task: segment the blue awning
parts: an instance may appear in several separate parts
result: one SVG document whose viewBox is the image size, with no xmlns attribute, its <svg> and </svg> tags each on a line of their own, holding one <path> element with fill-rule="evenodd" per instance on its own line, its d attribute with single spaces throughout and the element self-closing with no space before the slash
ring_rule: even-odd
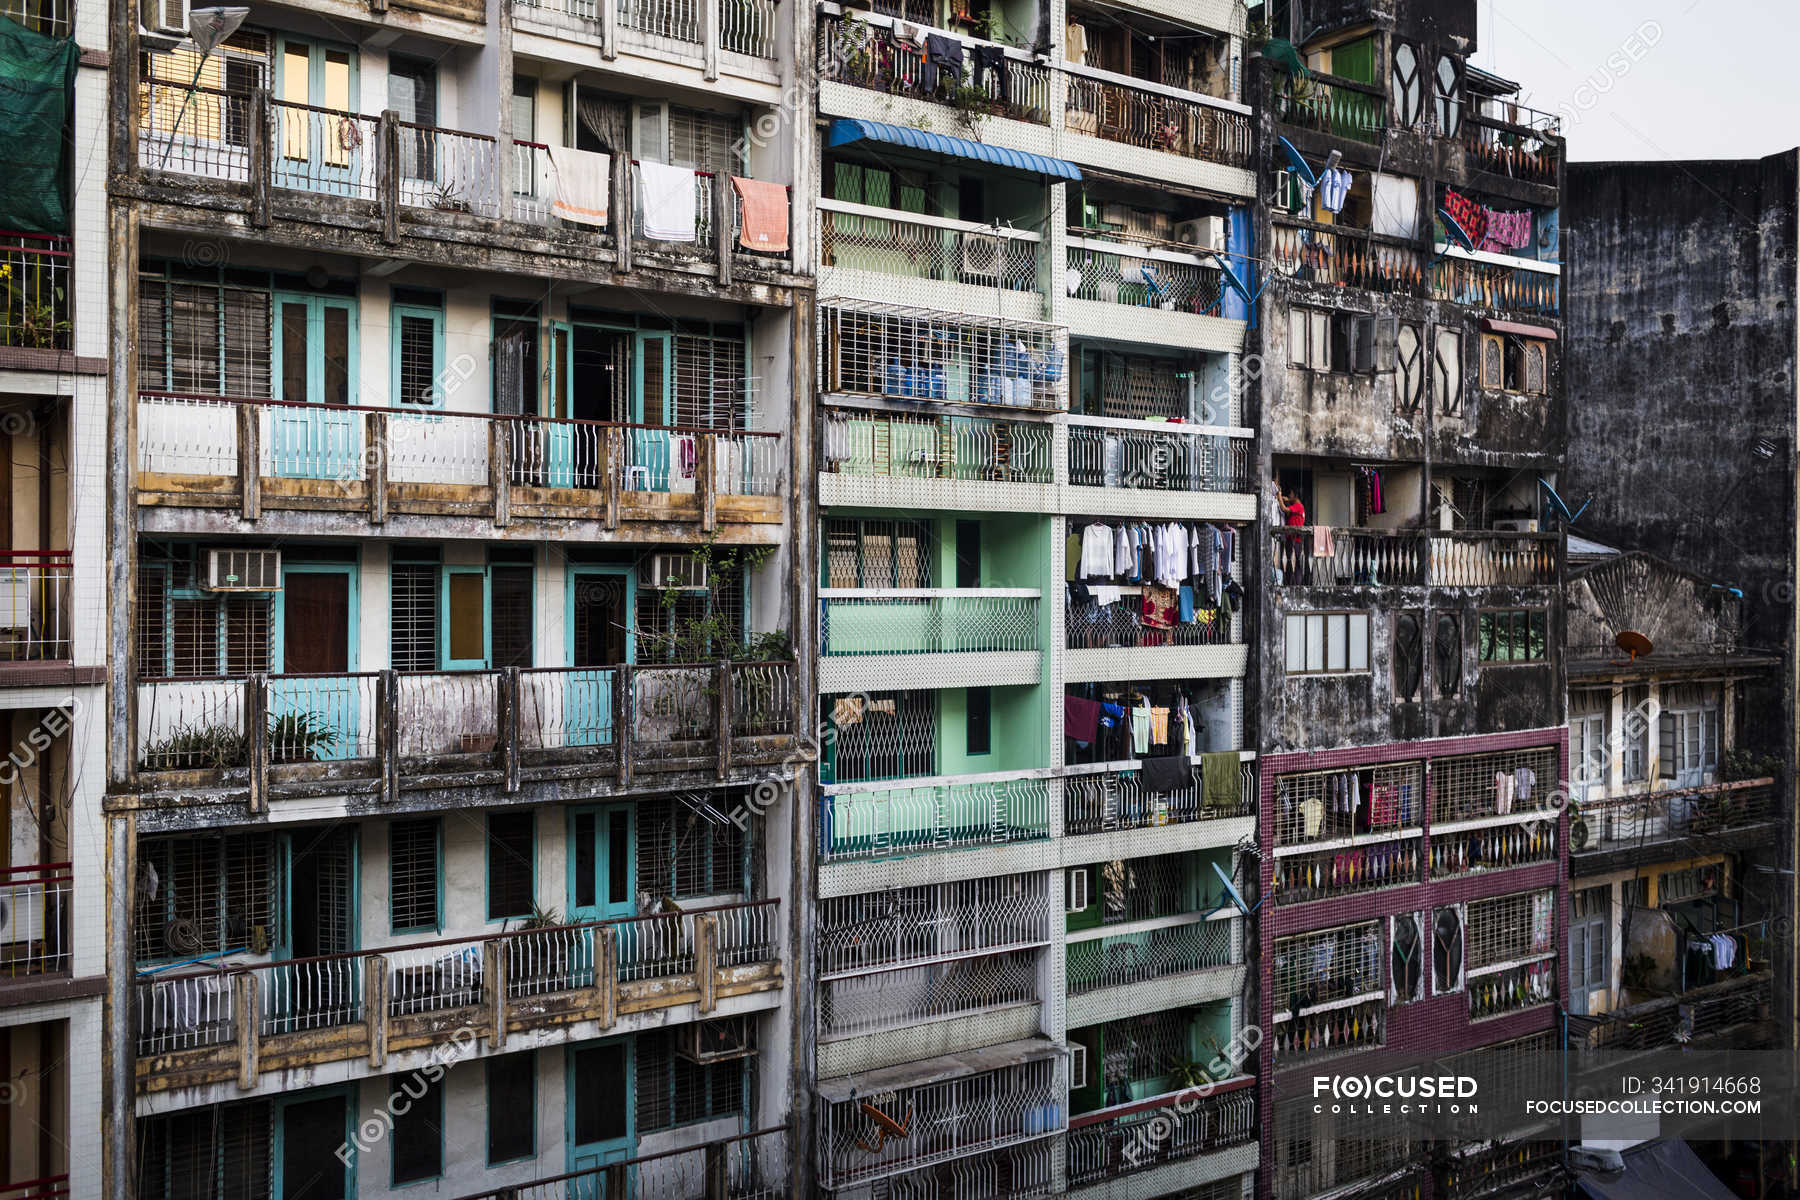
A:
<svg viewBox="0 0 1800 1200">
<path fill-rule="evenodd" d="M 829 129 L 827 147 L 837 147 L 864 141 L 870 141 L 938 154 L 969 159 L 998 167 L 1077 182 L 1083 178 L 1080 169 L 1069 161 L 881 122 L 856 119 L 834 119 Z"/>
</svg>

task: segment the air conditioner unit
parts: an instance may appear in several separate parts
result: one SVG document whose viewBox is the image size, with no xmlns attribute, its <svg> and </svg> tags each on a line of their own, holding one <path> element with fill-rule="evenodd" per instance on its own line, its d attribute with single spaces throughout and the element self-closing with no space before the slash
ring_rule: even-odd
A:
<svg viewBox="0 0 1800 1200">
<path fill-rule="evenodd" d="M 964 278 L 988 282 L 994 282 L 999 277 L 1002 251 L 1001 239 L 994 236 L 965 233 L 961 239 L 961 273 Z"/>
<path fill-rule="evenodd" d="M 43 940 L 44 912 L 46 897 L 44 884 L 14 886 L 0 893 L 0 944 L 10 944 L 34 942 Z"/>
<path fill-rule="evenodd" d="M 1173 240 L 1178 243 L 1214 252 L 1224 252 L 1226 248 L 1226 219 L 1219 215 L 1178 222 L 1173 229 Z"/>
<path fill-rule="evenodd" d="M 1070 1043 L 1068 1047 L 1070 1064 L 1069 1088 L 1071 1092 L 1084 1089 L 1088 1086 L 1087 1071 L 1087 1059 L 1088 1049 L 1086 1045 L 1079 1043 Z"/>
<path fill-rule="evenodd" d="M 190 22 L 190 0 L 140 0 L 140 40 L 147 49 L 172 50 L 188 37 Z"/>
<path fill-rule="evenodd" d="M 1539 522 L 1535 519 L 1521 518 L 1494 519 L 1492 526 L 1493 530 L 1520 533 L 1534 533 L 1539 532 Z"/>
<path fill-rule="evenodd" d="M 659 553 L 650 556 L 640 566 L 640 579 L 648 588 L 668 590 L 705 590 L 709 587 L 707 565 L 693 554 Z"/>
<path fill-rule="evenodd" d="M 228 592 L 271 592 L 281 590 L 281 552 L 274 549 L 254 549 L 223 548 L 207 550 L 206 590 Z"/>
<path fill-rule="evenodd" d="M 743 1018 L 724 1019 L 698 1022 L 683 1026 L 678 1044 L 678 1055 L 688 1061 L 703 1065 L 746 1058 L 755 1055 L 755 1048 L 751 1045 L 748 1021 Z"/>
</svg>

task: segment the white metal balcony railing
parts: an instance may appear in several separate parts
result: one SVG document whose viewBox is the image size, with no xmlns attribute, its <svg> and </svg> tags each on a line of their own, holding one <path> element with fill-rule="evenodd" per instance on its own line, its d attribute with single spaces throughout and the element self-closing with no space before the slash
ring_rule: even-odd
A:
<svg viewBox="0 0 1800 1200">
<path fill-rule="evenodd" d="M 1067 988 L 1070 995 L 1227 965 L 1232 963 L 1232 930 L 1229 920 L 1210 920 L 1198 913 L 1134 923 L 1134 928 L 1101 927 L 1069 933 L 1067 949 Z"/>
<path fill-rule="evenodd" d="M 835 394 L 879 396 L 889 399 L 999 405 L 1059 412 L 1066 406 L 1067 335 L 1060 327 L 1041 322 L 948 313 L 845 298 L 821 308 L 820 371 L 824 391 Z"/>
<path fill-rule="evenodd" d="M 704 461 L 711 456 L 713 490 L 720 495 L 776 495 L 784 472 L 782 435 L 778 433 L 626 424 L 436 410 L 307 404 L 148 392 L 139 398 L 138 462 L 141 473 L 232 477 L 239 474 L 246 415 L 254 419 L 258 469 L 264 477 L 363 483 L 377 477 L 377 465 L 390 483 L 493 487 L 498 464 L 510 485 L 597 491 L 608 489 L 616 478 L 620 490 L 692 495 L 702 487 Z"/>
<path fill-rule="evenodd" d="M 837 271 L 859 271 L 914 280 L 958 284 L 998 291 L 1037 291 L 1039 274 L 1038 259 L 1042 235 L 1034 231 L 963 221 L 824 198 L 817 201 L 820 223 L 820 258 L 822 275 Z"/>
<path fill-rule="evenodd" d="M 825 1099 L 820 1106 L 820 1186 L 834 1189 L 1058 1132 L 1066 1126 L 1066 1111 L 1055 1061 L 1039 1059 L 981 1073 L 840 1099 Z M 907 1128 L 905 1136 L 893 1136 L 893 1128 Z"/>
<path fill-rule="evenodd" d="M 821 862 L 892 857 L 953 848 L 1043 840 L 1049 836 L 1050 780 L 1041 773 L 999 773 L 827 785 L 819 803 L 818 845 Z"/>
<path fill-rule="evenodd" d="M 1069 1183 L 1075 1186 L 1101 1181 L 1255 1140 L 1259 1136 L 1253 1082 L 1239 1078 L 1200 1096 L 1186 1090 L 1157 1100 L 1136 1102 L 1072 1117 L 1067 1142 Z"/>
<path fill-rule="evenodd" d="M 515 688 L 517 747 L 521 752 L 619 746 L 622 719 L 632 745 L 653 748 L 671 742 L 717 739 L 721 691 L 729 692 L 730 740 L 784 733 L 792 728 L 792 663 L 640 664 L 610 667 L 428 672 L 365 672 L 336 675 L 271 674 L 259 676 L 154 679 L 139 682 L 139 769 L 147 771 L 224 771 L 256 768 L 255 757 L 266 755 L 264 766 L 312 762 L 374 763 L 385 753 L 400 761 L 461 754 L 492 756 L 504 752 L 514 729 L 501 727 L 507 689 Z M 263 713 L 263 737 L 256 738 L 252 712 Z"/>
<path fill-rule="evenodd" d="M 914 966 L 893 967 L 874 973 L 819 980 L 819 1025 L 821 1037 L 863 1034 L 952 1017 L 968 1012 L 1035 1002 L 1038 998 L 1038 952 L 1015 951 Z"/>
<path fill-rule="evenodd" d="M 1038 651 L 1040 647 L 1039 613 L 1041 594 L 1037 589 L 1004 588 L 974 589 L 925 588 L 869 589 L 824 588 L 819 591 L 821 607 L 821 653 L 828 655 L 875 655 Z"/>
<path fill-rule="evenodd" d="M 1142 490 L 1197 492 L 1243 492 L 1252 491 L 1252 431 L 1159 422 L 1071 416 L 1067 418 L 1069 482 L 1074 485 Z"/>
<path fill-rule="evenodd" d="M 0 940 L 0 981 L 66 972 L 70 969 L 70 920 L 72 912 L 74 881 L 72 862 L 61 862 L 0 868 L 0 902 L 4 903 L 7 922 L 5 937 Z"/>
<path fill-rule="evenodd" d="M 69 551 L 16 551 L 0 554 L 0 662 L 30 662 L 67 661 L 71 656 L 71 632 L 69 620 L 69 594 L 72 564 Z"/>
<path fill-rule="evenodd" d="M 777 959 L 777 899 L 730 905 L 462 939 L 450 939 L 297 960 L 223 963 L 210 970 L 148 968 L 139 973 L 134 996 L 137 1053 L 150 1055 L 229 1044 L 240 1039 L 238 991 L 249 985 L 254 999 L 258 1038 L 356 1025 L 369 1019 L 367 993 L 372 976 L 381 979 L 388 1018 L 447 1011 L 491 1002 L 488 970 L 502 966 L 509 1000 L 594 987 L 603 934 L 615 940 L 617 980 L 622 983 L 692 974 L 698 969 L 696 923 L 704 918 L 716 932 L 712 963 L 715 970 Z"/>
<path fill-rule="evenodd" d="M 920 415 L 833 409 L 826 412 L 824 455 L 828 473 L 878 478 L 1046 484 L 1053 482 L 1053 431 L 1048 423 L 940 415 Z"/>
<path fill-rule="evenodd" d="M 1222 276 L 1214 257 L 1086 236 L 1071 235 L 1068 240 L 1066 285 L 1072 298 L 1118 305 L 1218 316 L 1222 298 Z"/>
</svg>

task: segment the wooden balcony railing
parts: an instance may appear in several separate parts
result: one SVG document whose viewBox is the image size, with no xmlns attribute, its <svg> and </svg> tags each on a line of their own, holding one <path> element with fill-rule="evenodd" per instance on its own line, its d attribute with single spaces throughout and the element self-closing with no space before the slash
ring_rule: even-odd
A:
<svg viewBox="0 0 1800 1200">
<path fill-rule="evenodd" d="M 1556 265 L 1486 253 L 1472 254 L 1452 249 L 1436 260 L 1431 270 L 1430 296 L 1472 307 L 1555 318 L 1561 314 L 1560 269 Z"/>
<path fill-rule="evenodd" d="M 705 1015 L 723 999 L 781 987 L 778 899 L 714 907 L 299 959 L 223 965 L 210 969 L 141 970 L 133 986 L 138 1088 L 147 1093 L 235 1080 L 248 1090 L 264 1075 L 331 1061 L 364 1060 L 377 1072 L 390 1053 L 450 1041 L 460 1030 L 480 1030 L 488 1053 L 501 1053 L 510 1036 L 586 1020 L 611 1029 L 623 1016 L 692 1003 Z"/>
<path fill-rule="evenodd" d="M 629 789 L 634 772 L 702 772 L 724 781 L 735 767 L 777 761 L 793 748 L 793 664 L 721 662 L 425 672 L 376 671 L 336 675 L 260 674 L 238 677 L 148 679 L 138 685 L 138 789 L 148 794 L 175 788 L 246 789 L 253 813 L 291 792 L 317 794 L 323 786 L 396 798 L 415 775 L 466 776 L 517 794 L 526 783 L 584 773 Z"/>
<path fill-rule="evenodd" d="M 1503 101 L 1494 101 L 1495 112 L 1469 112 L 1463 117 L 1461 135 L 1468 165 L 1472 169 L 1549 186 L 1557 185 L 1565 147 L 1559 135 L 1560 123 L 1558 118 Z"/>
<path fill-rule="evenodd" d="M 364 513 L 369 523 L 382 524 L 393 514 L 481 517 L 495 526 L 530 518 L 596 520 L 611 528 L 630 520 L 693 521 L 708 533 L 720 523 L 778 521 L 785 441 L 780 433 L 567 420 L 413 407 L 381 408 L 146 392 L 138 400 L 138 459 L 140 503 L 181 507 L 233 507 L 252 520 L 268 507 Z"/>
<path fill-rule="evenodd" d="M 1303 282 L 1350 286 L 1388 294 L 1425 295 L 1431 280 L 1427 260 L 1417 247 L 1379 235 L 1285 220 L 1271 227 L 1270 268 Z"/>
</svg>

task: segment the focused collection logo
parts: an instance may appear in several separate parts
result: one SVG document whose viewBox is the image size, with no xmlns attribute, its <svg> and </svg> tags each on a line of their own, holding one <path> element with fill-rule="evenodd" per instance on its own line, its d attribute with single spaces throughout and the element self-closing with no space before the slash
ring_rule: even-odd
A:
<svg viewBox="0 0 1800 1200">
<path fill-rule="evenodd" d="M 1312 1082 L 1313 1110 L 1315 1114 L 1348 1115 L 1466 1115 L 1478 1113 L 1480 1108 L 1474 1101 L 1480 1089 L 1476 1077 L 1453 1075 L 1333 1075 L 1313 1075 Z"/>
</svg>

